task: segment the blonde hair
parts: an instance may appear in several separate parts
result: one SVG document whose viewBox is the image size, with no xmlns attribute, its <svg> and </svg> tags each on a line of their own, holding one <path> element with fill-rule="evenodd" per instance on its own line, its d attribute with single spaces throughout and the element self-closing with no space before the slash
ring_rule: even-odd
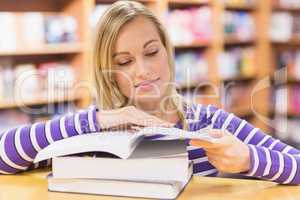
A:
<svg viewBox="0 0 300 200">
<path fill-rule="evenodd" d="M 174 52 L 173 47 L 170 42 L 167 33 L 163 26 L 150 10 L 147 9 L 143 4 L 132 1 L 117 1 L 111 5 L 111 6 L 103 15 L 97 25 L 94 37 L 94 45 L 92 61 L 93 69 L 93 73 L 97 94 L 96 98 L 97 102 L 97 106 L 101 109 L 113 109 L 123 107 L 128 103 L 128 99 L 122 94 L 113 78 L 111 73 L 113 64 L 112 58 L 114 45 L 120 30 L 124 25 L 138 16 L 143 16 L 150 20 L 154 24 L 158 31 L 161 40 L 168 54 L 168 61 L 170 69 L 170 81 L 174 82 L 175 77 L 175 72 L 173 52 Z M 180 119 L 183 124 L 183 128 L 187 130 L 187 125 L 184 112 L 184 107 L 188 104 L 176 90 L 176 87 L 172 84 L 170 83 L 165 95 L 170 98 L 169 102 L 175 107 Z"/>
</svg>

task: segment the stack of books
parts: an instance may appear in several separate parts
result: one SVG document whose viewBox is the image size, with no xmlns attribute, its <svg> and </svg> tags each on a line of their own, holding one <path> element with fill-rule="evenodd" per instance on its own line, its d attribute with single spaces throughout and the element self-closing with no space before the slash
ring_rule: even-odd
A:
<svg viewBox="0 0 300 200">
<path fill-rule="evenodd" d="M 192 163 L 189 161 L 185 143 L 183 139 L 188 138 L 199 138 L 208 141 L 212 141 L 207 133 L 191 132 L 186 132 L 180 129 L 174 128 L 148 127 L 135 132 L 125 131 L 110 131 L 81 135 L 54 142 L 38 153 L 34 162 L 38 162 L 47 159 L 52 158 L 52 172 L 48 177 L 48 189 L 52 191 L 93 194 L 137 197 L 167 199 L 173 199 L 177 197 L 189 181 L 192 175 Z"/>
</svg>

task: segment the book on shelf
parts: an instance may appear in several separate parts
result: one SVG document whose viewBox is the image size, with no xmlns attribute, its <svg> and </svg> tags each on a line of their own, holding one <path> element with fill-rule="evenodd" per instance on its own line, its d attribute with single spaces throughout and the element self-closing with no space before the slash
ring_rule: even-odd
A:
<svg viewBox="0 0 300 200">
<path fill-rule="evenodd" d="M 252 88 L 253 88 L 251 84 L 244 83 L 240 83 L 235 85 L 231 85 L 231 83 L 227 83 L 230 85 L 226 86 L 225 86 L 227 90 L 225 96 L 224 95 L 225 108 L 229 110 L 235 114 L 239 116 L 243 116 L 248 114 L 251 110 L 251 96 Z"/>
<path fill-rule="evenodd" d="M 290 86 L 289 91 L 288 97 L 289 101 L 288 103 L 289 105 L 289 109 L 287 109 L 291 111 L 296 115 L 300 115 L 300 86 L 296 84 L 297 85 L 294 85 Z"/>
<path fill-rule="evenodd" d="M 35 63 L 21 63 L 17 65 L 13 66 L 12 63 L 7 60 L 0 59 L 0 101 L 5 102 L 13 100 L 21 104 L 31 101 L 47 99 L 54 98 L 58 98 L 69 95 L 73 86 L 75 82 L 75 74 L 74 70 L 70 64 L 66 62 L 60 62 L 58 61 L 39 63 L 38 67 Z"/>
<path fill-rule="evenodd" d="M 109 4 L 97 4 L 93 10 L 89 17 L 89 23 L 92 28 L 95 28 L 100 19 L 104 13 L 110 6 Z"/>
<path fill-rule="evenodd" d="M 274 106 L 275 112 L 277 112 L 281 114 L 287 114 L 288 111 L 289 101 L 288 97 L 289 95 L 288 87 L 286 86 L 281 86 L 283 87 L 279 87 L 275 89 L 274 90 L 273 97 L 274 102 Z"/>
<path fill-rule="evenodd" d="M 277 116 L 275 116 L 274 121 L 273 119 L 274 127 L 275 131 L 274 131 L 277 137 L 282 140 L 291 143 L 289 144 L 294 144 L 299 147 L 300 145 L 300 138 L 299 133 L 300 119 L 298 118 L 287 118 L 281 115 Z"/>
<path fill-rule="evenodd" d="M 217 59 L 218 66 L 218 70 L 219 76 L 223 79 L 228 79 L 238 77 L 246 77 L 244 78 L 256 76 L 256 73 L 257 69 L 255 63 L 255 52 L 253 48 L 249 47 L 247 48 L 233 48 L 220 53 L 218 56 L 218 61 Z"/>
<path fill-rule="evenodd" d="M 24 101 L 33 100 L 37 99 L 41 90 L 40 85 L 40 79 L 38 73 L 38 71 L 33 63 L 23 63 L 25 64 L 20 64 L 15 66 L 13 70 L 14 76 L 14 83 L 13 81 L 14 89 L 14 98 L 16 102 L 20 102 L 21 103 Z"/>
<path fill-rule="evenodd" d="M 165 22 L 169 32 L 171 41 L 175 45 L 187 45 L 197 43 L 207 43 L 212 40 L 213 35 L 212 24 L 212 13 L 211 8 L 205 6 L 200 8 L 194 7 L 196 8 L 174 9 L 167 14 Z"/>
<path fill-rule="evenodd" d="M 294 13 L 283 11 L 277 11 L 272 13 L 270 23 L 270 36 L 272 41 L 275 42 L 284 42 L 295 41 L 293 40 L 299 41 L 300 37 L 300 24 L 299 22 L 300 16 L 298 13 Z"/>
<path fill-rule="evenodd" d="M 257 2 L 257 0 L 225 0 L 223 1 L 225 5 L 230 6 L 254 6 Z"/>
<path fill-rule="evenodd" d="M 39 64 L 38 68 L 39 72 L 40 75 L 44 77 L 44 84 L 43 84 L 45 89 L 58 91 L 62 90 L 63 91 L 67 90 L 71 90 L 74 85 L 76 79 L 75 76 L 75 72 L 71 65 L 69 63 L 65 62 L 58 62 L 54 61 L 52 62 L 47 62 Z"/>
<path fill-rule="evenodd" d="M 30 116 L 23 112 L 17 109 L 8 109 L 4 110 L 0 110 L 0 134 L 9 129 L 14 128 L 20 127 L 22 125 L 31 123 L 31 119 Z"/>
<path fill-rule="evenodd" d="M 0 100 L 2 101 L 5 99 L 11 100 L 13 98 L 14 94 L 14 74 L 12 69 L 12 65 L 10 60 L 0 60 L 0 88 L 1 86 Z"/>
<path fill-rule="evenodd" d="M 17 48 L 16 37 L 17 30 L 16 23 L 16 17 L 13 13 L 9 12 L 1 12 L 0 15 L 0 26 L 2 31 L 0 33 L 0 51 L 12 51 L 16 49 Z"/>
<path fill-rule="evenodd" d="M 76 20 L 74 17 L 66 15 L 53 15 L 51 16 L 46 16 L 45 19 L 45 34 L 46 42 L 49 43 L 57 43 L 74 42 L 78 41 L 78 37 L 77 33 L 78 25 Z"/>
<path fill-rule="evenodd" d="M 41 45 L 45 43 L 44 24 L 45 23 L 44 19 L 44 15 L 40 12 L 26 12 L 19 17 L 20 19 L 20 25 L 22 32 L 22 34 L 20 38 L 22 46 L 34 48 L 40 48 Z"/>
<path fill-rule="evenodd" d="M 187 86 L 193 86 L 199 84 L 202 80 L 206 80 L 208 75 L 208 71 L 209 67 L 204 55 L 197 51 L 186 51 L 188 52 L 176 53 L 175 58 L 175 79 L 177 84 L 184 87 Z"/>
<path fill-rule="evenodd" d="M 184 139 L 200 139 L 209 142 L 213 142 L 213 138 L 209 136 L 209 127 L 200 131 L 194 132 L 190 132 L 176 128 L 151 127 L 147 127 L 137 131 L 104 131 L 96 133 L 80 135 L 54 142 L 38 153 L 34 161 L 37 162 L 52 158 L 52 174 L 48 179 L 48 190 L 55 191 L 100 194 L 155 198 L 165 199 L 166 198 L 175 198 L 189 181 L 192 173 L 192 164 L 189 160 Z"/>
<path fill-rule="evenodd" d="M 224 28 L 224 32 L 225 38 L 227 37 L 232 38 L 236 38 L 238 42 L 239 41 L 248 41 L 254 39 L 256 34 L 256 30 L 254 17 L 250 13 L 243 11 L 225 11 L 223 18 Z"/>
<path fill-rule="evenodd" d="M 1 31 L 0 36 L 0 51 L 7 51 L 11 52 L 20 50 L 22 53 L 26 49 L 38 49 L 42 47 L 46 44 L 53 43 L 63 43 L 78 42 L 78 23 L 75 17 L 69 15 L 51 14 L 46 14 L 42 12 L 0 12 L 0 27 L 6 31 Z"/>
<path fill-rule="evenodd" d="M 273 14 L 272 12 L 270 23 L 270 37 L 272 41 L 279 42 L 285 42 L 289 41 L 292 37 L 293 33 L 292 31 L 293 27 L 293 17 L 290 13 L 286 12 L 274 12 Z"/>
<path fill-rule="evenodd" d="M 274 6 L 281 7 L 281 8 L 285 8 L 290 9 L 288 8 L 295 9 L 299 9 L 300 7 L 300 2 L 297 0 L 273 0 L 272 2 Z"/>
<path fill-rule="evenodd" d="M 295 85 L 291 85 L 283 84 L 285 85 L 281 85 L 278 87 L 273 88 L 273 95 L 274 111 L 279 114 L 285 116 L 283 115 L 294 117 L 296 117 L 300 115 L 300 86 L 296 84 Z"/>
<path fill-rule="evenodd" d="M 288 81 L 289 76 L 290 77 L 293 79 L 299 80 L 300 78 L 300 51 L 298 50 L 283 50 L 285 51 L 280 51 L 277 53 L 276 54 L 276 69 L 280 70 L 284 69 L 283 70 L 287 69 L 287 73 L 285 73 L 286 71 L 278 71 L 279 75 L 282 81 L 283 80 Z"/>
</svg>

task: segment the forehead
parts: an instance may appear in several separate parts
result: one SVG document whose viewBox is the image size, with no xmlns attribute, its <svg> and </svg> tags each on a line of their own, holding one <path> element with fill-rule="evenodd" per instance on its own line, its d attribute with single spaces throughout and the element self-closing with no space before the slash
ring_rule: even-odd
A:
<svg viewBox="0 0 300 200">
<path fill-rule="evenodd" d="M 134 48 L 139 47 L 137 46 L 143 47 L 144 43 L 150 40 L 155 39 L 160 40 L 160 38 L 157 29 L 152 21 L 151 21 L 145 17 L 141 16 L 139 16 L 134 19 L 126 24 L 121 28 L 116 40 L 115 47 L 115 51 L 121 51 L 126 50 L 130 48 Z"/>
</svg>

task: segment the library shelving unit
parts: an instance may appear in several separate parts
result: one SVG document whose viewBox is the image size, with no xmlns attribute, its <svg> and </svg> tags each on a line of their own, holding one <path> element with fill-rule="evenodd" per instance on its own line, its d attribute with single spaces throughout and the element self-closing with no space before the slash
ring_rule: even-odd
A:
<svg viewBox="0 0 300 200">
<path fill-rule="evenodd" d="M 279 108 L 273 105 L 269 107 L 270 112 L 276 123 L 276 118 L 286 118 L 286 123 L 287 130 L 293 132 L 289 127 L 289 120 L 293 121 L 295 119 L 299 120 L 300 115 L 298 111 L 297 111 L 291 106 L 296 106 L 291 104 L 292 95 L 297 92 L 291 90 L 295 86 L 299 87 L 299 82 L 300 84 L 299 78 L 295 77 L 293 73 L 290 72 L 294 66 L 287 65 L 281 67 L 282 73 L 277 74 L 278 66 L 277 60 L 279 54 L 285 51 L 295 52 L 300 50 L 300 37 L 293 34 L 292 35 L 289 40 L 283 41 L 276 41 L 268 40 L 268 49 L 270 53 L 270 63 L 273 76 L 274 75 L 273 79 L 274 83 L 274 88 L 273 92 L 275 97 L 275 90 L 281 88 L 279 89 L 286 88 L 286 97 L 281 96 L 281 98 L 277 96 L 276 101 L 284 102 L 284 108 Z M 300 11 L 300 7 L 286 7 L 281 5 L 275 1 L 268 0 L 267 3 L 269 8 L 266 13 L 270 17 L 274 12 L 287 13 L 293 15 L 298 15 L 299 17 Z M 295 145 L 299 146 L 299 142 Z M 295 141 L 291 141 L 288 139 L 291 143 Z M 282 133 L 278 133 L 279 136 Z"/>
<path fill-rule="evenodd" d="M 225 107 L 225 109 L 241 117 L 249 117 L 252 123 L 268 133 L 270 133 L 271 127 L 268 125 L 257 116 L 263 116 L 267 118 L 270 113 L 270 88 L 260 88 L 264 83 L 264 79 L 273 73 L 272 65 L 273 63 L 272 51 L 274 43 L 269 39 L 269 26 L 272 10 L 285 10 L 295 12 L 295 9 L 285 9 L 278 7 L 273 7 L 271 0 L 257 1 L 252 5 L 245 5 L 227 4 L 219 0 L 142 0 L 141 2 L 148 6 L 160 19 L 164 20 L 166 14 L 169 10 L 193 7 L 200 7 L 205 6 L 210 8 L 212 13 L 212 24 L 213 36 L 211 40 L 207 42 L 199 42 L 181 45 L 175 45 L 175 52 L 194 50 L 203 52 L 208 63 L 208 71 L 207 78 L 210 84 L 218 87 L 217 91 L 213 88 L 209 86 L 202 87 L 200 92 L 205 94 L 205 98 L 200 98 L 198 103 L 213 104 L 219 107 Z M 77 19 L 79 26 L 79 41 L 75 43 L 67 44 L 46 45 L 39 49 L 24 48 L 19 50 L 0 52 L 0 57 L 10 57 L 17 60 L 23 59 L 49 59 L 56 57 L 63 59 L 68 60 L 75 69 L 77 81 L 86 81 L 87 87 L 91 87 L 91 68 L 89 60 L 90 54 L 90 40 L 92 33 L 89 22 L 90 16 L 97 4 L 112 4 L 115 0 L 50 0 L 36 1 L 32 0 L 22 1 L 17 1 L 4 0 L 0 2 L 0 11 L 19 12 L 35 11 L 65 13 L 73 16 Z M 219 76 L 218 65 L 218 58 L 221 53 L 233 47 L 250 47 L 254 49 L 256 71 L 255 75 L 248 77 L 237 76 L 228 79 L 224 79 Z M 256 34 L 253 38 L 246 40 L 241 40 L 235 37 L 226 37 L 222 20 L 226 11 L 241 11 L 249 13 L 254 17 L 255 22 Z M 233 82 L 235 86 L 242 84 L 253 89 L 250 91 L 257 91 L 253 94 L 249 94 L 249 101 L 245 102 L 240 102 L 238 105 L 228 108 L 224 102 L 224 91 L 218 90 L 226 85 Z M 84 89 L 77 91 L 74 97 L 65 98 L 49 101 L 42 99 L 35 101 L 28 102 L 28 105 L 36 105 L 67 101 L 76 101 L 79 107 L 84 107 L 89 105 L 92 101 L 92 96 Z M 0 100 L 0 109 L 12 108 L 17 105 L 11 102 L 2 104 Z M 295 45 L 300 44 L 300 40 L 295 39 L 290 41 L 286 45 Z M 181 90 L 192 90 L 194 86 L 190 87 L 182 86 Z M 247 94 L 240 94 L 244 96 Z"/>
<path fill-rule="evenodd" d="M 16 1 L 4 0 L 0 2 L 0 12 L 8 12 L 16 14 L 24 14 L 30 12 L 38 12 L 44 14 L 52 14 L 73 16 L 77 22 L 78 28 L 77 35 L 78 39 L 76 42 L 54 43 L 49 44 L 45 43 L 38 46 L 22 45 L 18 45 L 16 49 L 12 50 L 4 50 L 0 51 L 0 59 L 10 59 L 13 64 L 24 63 L 30 62 L 31 63 L 36 63 L 56 61 L 67 61 L 73 69 L 75 73 L 75 83 L 89 81 L 88 78 L 86 67 L 88 57 L 86 54 L 87 42 L 87 33 L 88 25 L 87 20 L 90 12 L 87 1 L 83 0 L 49 0 L 37 1 L 33 0 L 23 1 Z M 22 107 L 43 105 L 67 102 L 74 102 L 74 104 L 80 107 L 86 106 L 90 101 L 90 97 L 83 90 L 73 91 L 61 96 L 54 96 L 50 97 L 46 95 L 32 99 L 19 102 L 14 100 L 8 99 L 10 100 L 2 99 L 0 101 L 0 109 L 13 109 L 21 106 Z"/>
</svg>

